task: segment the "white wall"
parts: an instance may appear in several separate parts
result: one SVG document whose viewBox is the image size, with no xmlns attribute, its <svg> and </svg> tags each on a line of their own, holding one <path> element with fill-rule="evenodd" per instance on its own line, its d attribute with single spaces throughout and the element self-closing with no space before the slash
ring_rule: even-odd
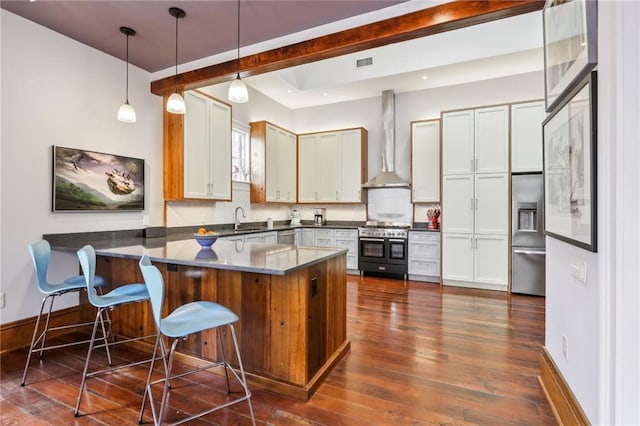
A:
<svg viewBox="0 0 640 426">
<path fill-rule="evenodd" d="M 149 216 L 151 226 L 163 224 L 162 193 L 162 99 L 149 93 L 150 74 L 133 66 L 129 69 L 129 98 L 137 113 L 137 124 L 119 123 L 116 118 L 118 109 L 125 97 L 125 63 L 1 9 L 2 117 L 1 197 L 3 206 L 1 220 L 1 266 L 0 286 L 6 294 L 6 308 L 1 310 L 0 322 L 5 323 L 37 314 L 42 296 L 36 289 L 33 267 L 26 247 L 46 233 L 56 233 L 141 228 L 144 214 Z M 51 212 L 52 164 L 51 145 L 89 149 L 145 159 L 145 212 L 78 213 Z M 78 272 L 75 255 L 54 253 L 49 278 L 53 281 Z M 68 296 L 57 308 L 77 304 L 77 296 Z M 135 51 L 136 45 L 134 36 L 130 41 L 130 50 Z"/>
<path fill-rule="evenodd" d="M 640 132 L 640 31 L 640 4 L 636 2 L 598 2 L 597 181 L 598 253 L 591 253 L 547 237 L 547 266 L 546 330 L 545 345 L 591 422 L 597 424 L 640 425 L 640 333 L 640 292 L 637 285 L 640 272 L 640 228 L 638 224 L 638 212 L 640 208 L 640 152 L 637 139 Z M 580 259 L 587 261 L 587 286 L 576 283 L 569 274 L 570 265 Z M 569 348 L 568 360 L 562 356 L 561 335 L 568 336 Z"/>
</svg>

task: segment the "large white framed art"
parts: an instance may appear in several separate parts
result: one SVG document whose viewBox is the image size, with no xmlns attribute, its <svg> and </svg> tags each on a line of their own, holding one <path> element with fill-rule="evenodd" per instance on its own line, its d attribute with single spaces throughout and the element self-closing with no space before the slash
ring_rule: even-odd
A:
<svg viewBox="0 0 640 426">
<path fill-rule="evenodd" d="M 568 243 L 593 252 L 597 252 L 597 215 L 596 180 L 597 162 L 596 149 L 597 119 L 597 85 L 596 72 L 592 70 L 568 95 L 555 111 L 543 123 L 545 223 L 545 234 Z"/>
<path fill-rule="evenodd" d="M 569 92 L 594 68 L 597 62 L 597 0 L 547 0 L 543 12 L 545 79 L 545 108 L 548 113 L 552 112 L 564 99 Z"/>
</svg>

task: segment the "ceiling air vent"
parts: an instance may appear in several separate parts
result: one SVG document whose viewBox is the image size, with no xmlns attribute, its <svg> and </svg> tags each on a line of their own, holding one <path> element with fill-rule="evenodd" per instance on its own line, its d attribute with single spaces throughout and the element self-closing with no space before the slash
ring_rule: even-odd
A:
<svg viewBox="0 0 640 426">
<path fill-rule="evenodd" d="M 371 57 L 366 57 L 368 58 L 364 58 L 356 60 L 356 69 L 362 68 L 364 67 L 371 66 L 373 63 L 373 58 Z"/>
</svg>

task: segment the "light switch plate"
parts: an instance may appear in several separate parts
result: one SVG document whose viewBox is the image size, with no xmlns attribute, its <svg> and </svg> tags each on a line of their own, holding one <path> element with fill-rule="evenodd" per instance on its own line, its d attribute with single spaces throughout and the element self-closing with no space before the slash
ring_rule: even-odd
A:
<svg viewBox="0 0 640 426">
<path fill-rule="evenodd" d="M 586 260 L 577 257 L 573 257 L 570 264 L 571 272 L 571 276 L 575 279 L 580 283 L 586 285 L 587 281 L 587 275 L 586 277 L 587 269 Z"/>
</svg>

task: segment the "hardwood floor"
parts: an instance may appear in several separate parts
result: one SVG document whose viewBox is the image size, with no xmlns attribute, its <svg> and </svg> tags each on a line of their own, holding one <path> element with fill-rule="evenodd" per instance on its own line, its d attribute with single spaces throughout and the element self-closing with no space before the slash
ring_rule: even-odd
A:
<svg viewBox="0 0 640 426">
<path fill-rule="evenodd" d="M 544 339 L 544 298 L 444 287 L 432 284 L 350 276 L 348 280 L 348 336 L 351 341 L 351 350 L 332 372 L 308 402 L 295 401 L 253 386 L 252 402 L 258 424 L 281 425 L 428 425 L 432 424 L 529 425 L 557 424 L 537 380 L 539 369 L 539 351 Z M 86 352 L 85 345 L 66 351 L 49 351 L 41 363 L 33 361 L 25 387 L 19 384 L 26 357 L 25 349 L 3 354 L 0 363 L 0 414 L 3 424 L 37 425 L 42 424 L 135 424 L 146 375 L 146 367 L 124 369 L 89 380 L 81 409 L 82 415 L 75 419 L 73 412 Z M 169 419 L 173 420 L 225 398 L 223 379 L 215 373 L 203 372 L 189 378 L 176 381 L 170 395 Z M 246 402 L 189 424 L 250 425 Z M 139 357 L 140 353 L 132 349 L 118 349 L 116 354 L 121 360 Z M 146 409 L 145 424 L 151 423 L 150 411 Z M 101 353 L 93 359 L 104 363 Z"/>
</svg>

